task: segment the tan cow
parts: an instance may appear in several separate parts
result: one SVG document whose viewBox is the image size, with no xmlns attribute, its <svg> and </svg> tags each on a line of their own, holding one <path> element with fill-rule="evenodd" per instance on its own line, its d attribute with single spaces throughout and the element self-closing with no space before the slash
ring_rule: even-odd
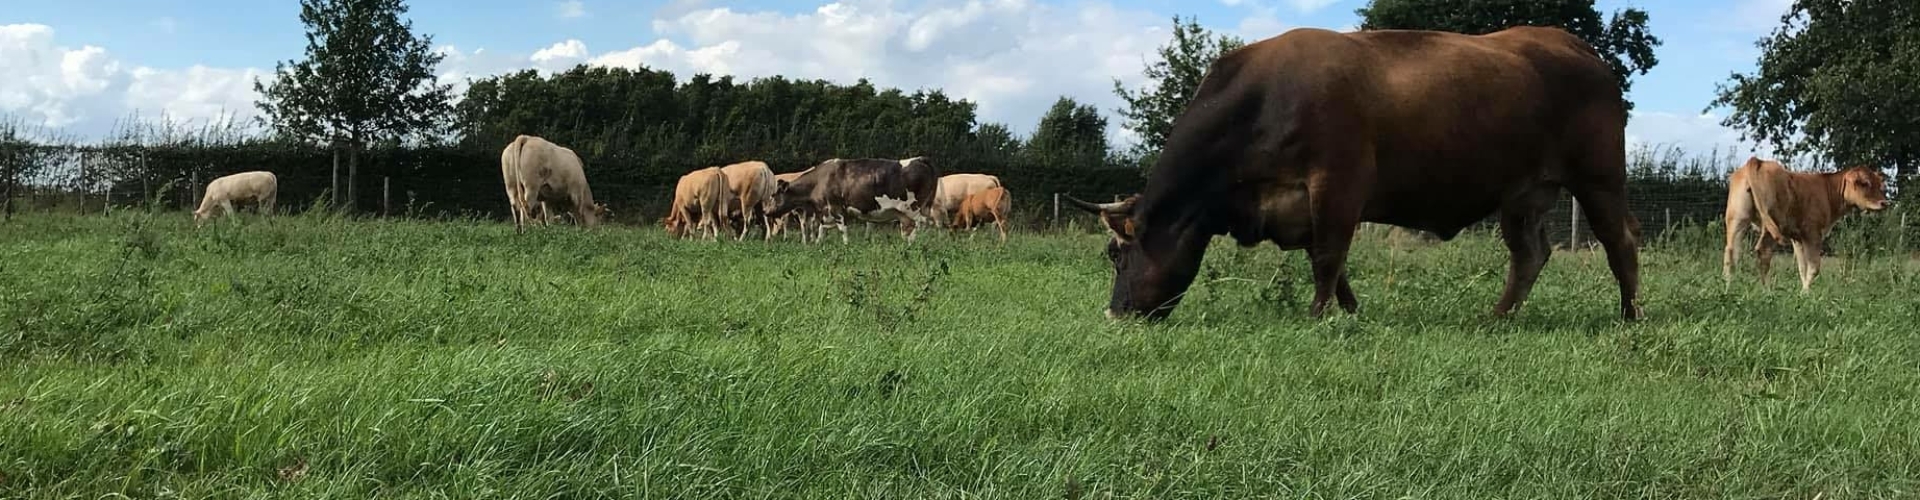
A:
<svg viewBox="0 0 1920 500">
<path fill-rule="evenodd" d="M 716 167 L 709 167 L 685 174 L 678 181 L 671 210 L 665 221 L 669 234 L 676 238 L 683 238 L 689 225 L 705 234 L 708 240 L 717 240 L 722 231 L 731 232 L 726 216 L 731 195 L 723 169 Z"/>
<path fill-rule="evenodd" d="M 537 221 L 548 224 L 555 216 L 548 207 L 549 202 L 563 204 L 585 227 L 594 227 L 606 213 L 606 207 L 594 202 L 580 159 L 572 150 L 535 136 L 519 135 L 503 150 L 501 158 L 503 180 L 513 214 L 516 232 L 522 232 L 527 223 Z M 536 203 L 540 209 L 541 219 L 534 218 L 532 211 Z"/>
<path fill-rule="evenodd" d="M 1803 294 L 1808 291 L 1819 270 L 1824 239 L 1839 219 L 1855 208 L 1878 212 L 1886 207 L 1884 174 L 1875 168 L 1857 166 L 1830 173 L 1807 173 L 1791 172 L 1777 162 L 1750 158 L 1745 164 L 1733 172 L 1729 180 L 1729 192 L 1725 218 L 1727 235 L 1723 258 L 1723 278 L 1730 284 L 1738 241 L 1750 225 L 1760 227 L 1755 249 L 1758 268 L 1763 284 L 1768 282 L 1772 252 L 1777 242 L 1790 242 L 1793 247 Z"/>
<path fill-rule="evenodd" d="M 768 231 L 772 234 L 778 234 L 785 231 L 790 216 L 796 223 L 802 243 L 808 242 L 809 229 L 815 225 L 817 216 L 811 208 L 804 207 L 791 213 L 772 219 L 773 226 Z M 776 185 L 791 183 L 803 174 L 813 170 L 809 168 L 803 171 L 775 175 Z"/>
<path fill-rule="evenodd" d="M 967 229 L 971 232 L 980 224 L 991 222 L 996 225 L 1002 244 L 1007 240 L 1007 228 L 1011 207 L 1010 193 L 1004 188 L 995 186 L 969 196 L 962 201 L 951 229 Z"/>
<path fill-rule="evenodd" d="M 235 211 L 233 205 L 237 203 L 252 204 L 260 215 L 271 215 L 277 194 L 277 178 L 274 174 L 264 171 L 249 171 L 216 178 L 208 184 L 198 209 L 193 212 L 196 225 L 217 215 L 232 215 Z"/>
<path fill-rule="evenodd" d="M 984 174 L 962 173 L 948 175 L 941 177 L 927 215 L 937 224 L 945 225 L 968 197 L 993 187 L 1003 187 L 1000 179 L 996 176 Z"/>
<path fill-rule="evenodd" d="M 766 163 L 759 161 L 749 161 L 728 165 L 721 168 L 732 195 L 737 199 L 741 225 L 736 241 L 743 240 L 752 227 L 753 217 L 758 216 L 766 231 L 766 240 L 770 241 L 773 235 L 772 226 L 764 212 L 773 208 L 774 193 L 777 188 L 776 177 Z"/>
</svg>

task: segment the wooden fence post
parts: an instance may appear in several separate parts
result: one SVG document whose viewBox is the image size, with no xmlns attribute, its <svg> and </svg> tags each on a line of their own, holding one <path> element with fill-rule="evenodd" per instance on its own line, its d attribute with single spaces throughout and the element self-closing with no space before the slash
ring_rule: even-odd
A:
<svg viewBox="0 0 1920 500">
<path fill-rule="evenodd" d="M 190 209 L 194 207 L 196 202 L 201 198 L 199 190 L 201 185 L 197 182 L 198 172 L 196 169 L 190 171 L 189 188 L 189 198 L 184 206 Z"/>
<path fill-rule="evenodd" d="M 390 180 L 389 176 L 382 176 L 382 211 L 381 213 L 383 217 L 388 216 L 389 212 Z"/>
<path fill-rule="evenodd" d="M 1579 245 L 1579 206 L 1577 200 L 1572 200 L 1571 221 L 1569 249 L 1577 249 Z"/>
<path fill-rule="evenodd" d="M 1060 193 L 1053 193 L 1052 222 L 1051 222 L 1053 230 L 1059 230 L 1060 200 Z"/>
</svg>

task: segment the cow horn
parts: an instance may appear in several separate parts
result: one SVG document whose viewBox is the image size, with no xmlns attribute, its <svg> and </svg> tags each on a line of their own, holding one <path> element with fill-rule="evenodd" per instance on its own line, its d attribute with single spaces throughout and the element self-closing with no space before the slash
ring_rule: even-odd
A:
<svg viewBox="0 0 1920 500">
<path fill-rule="evenodd" d="M 1063 195 L 1071 204 L 1083 210 L 1094 213 L 1104 213 L 1121 209 L 1127 202 L 1094 203 L 1085 201 L 1075 198 L 1070 195 Z"/>
</svg>

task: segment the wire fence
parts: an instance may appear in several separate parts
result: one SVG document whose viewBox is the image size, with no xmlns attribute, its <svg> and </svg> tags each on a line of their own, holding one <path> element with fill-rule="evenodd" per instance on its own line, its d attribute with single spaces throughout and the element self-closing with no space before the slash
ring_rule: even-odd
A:
<svg viewBox="0 0 1920 500">
<path fill-rule="evenodd" d="M 225 144 L 81 146 L 69 145 L 44 146 L 12 142 L 0 144 L 0 179 L 15 178 L 3 199 L 7 210 L 64 211 L 92 214 L 132 208 L 192 210 L 207 182 L 223 174 L 260 169 L 274 171 L 281 185 L 277 210 L 301 212 L 317 205 L 332 205 L 340 186 L 333 176 L 333 157 L 324 149 L 259 143 Z M 508 211 L 498 172 L 497 153 L 449 148 L 418 148 L 364 152 L 360 177 L 353 182 L 354 204 L 362 215 L 427 218 L 474 218 L 506 220 Z M 1720 249 L 1724 244 L 1725 172 L 1745 159 L 1737 156 L 1690 155 L 1680 151 L 1640 150 L 1630 161 L 1629 205 L 1644 244 Z M 1058 202 L 1057 193 L 1094 201 L 1115 200 L 1141 183 L 1140 171 L 1129 169 L 1018 169 L 977 164 L 973 171 L 998 175 L 1015 196 L 1014 226 L 1027 231 L 1101 231 L 1094 218 Z M 596 200 L 613 207 L 612 222 L 633 225 L 657 224 L 665 213 L 681 166 L 616 157 L 588 158 Z M 1845 217 L 1830 235 L 1826 247 L 1837 254 L 1920 251 L 1920 237 L 1909 223 L 1912 208 L 1898 203 L 1888 213 Z M 1585 248 L 1595 243 L 1591 227 L 1570 196 L 1562 196 L 1547 216 L 1551 241 L 1560 248 Z M 1470 230 L 1497 232 L 1497 223 L 1491 216 Z M 1899 179 L 1889 187 L 1897 194 L 1910 179 Z"/>
</svg>

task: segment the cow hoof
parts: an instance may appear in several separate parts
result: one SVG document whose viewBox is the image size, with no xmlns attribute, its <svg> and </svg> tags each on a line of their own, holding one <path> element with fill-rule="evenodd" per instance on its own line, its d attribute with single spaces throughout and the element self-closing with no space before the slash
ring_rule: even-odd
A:
<svg viewBox="0 0 1920 500">
<path fill-rule="evenodd" d="M 1638 321 L 1644 319 L 1644 312 L 1642 308 L 1636 305 L 1622 309 L 1623 319 L 1627 321 Z"/>
</svg>

